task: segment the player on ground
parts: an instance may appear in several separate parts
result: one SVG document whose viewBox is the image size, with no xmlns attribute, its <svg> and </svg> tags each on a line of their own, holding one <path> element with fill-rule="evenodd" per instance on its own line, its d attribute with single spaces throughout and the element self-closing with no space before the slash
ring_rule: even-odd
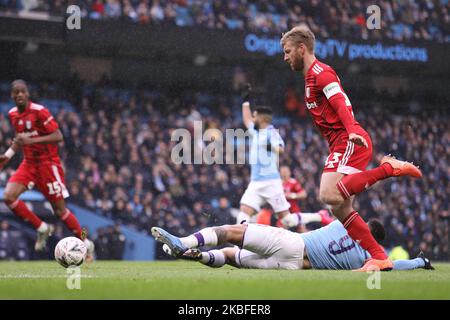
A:
<svg viewBox="0 0 450 320">
<path fill-rule="evenodd" d="M 378 181 L 395 176 L 409 176 L 418 178 L 423 175 L 418 168 L 407 162 L 397 160 L 389 156 L 383 157 L 379 167 L 365 171 L 366 167 L 372 158 L 372 143 L 369 135 L 354 118 L 351 104 L 343 89 L 339 78 L 331 67 L 317 60 L 314 54 L 315 36 L 305 25 L 294 28 L 282 36 L 281 42 L 284 52 L 284 61 L 290 64 L 292 70 L 303 73 L 305 80 L 305 97 L 306 105 L 312 116 L 314 122 L 322 134 L 328 141 L 330 154 L 327 158 L 320 185 L 320 200 L 332 207 L 332 212 L 344 225 L 352 239 L 360 241 L 360 245 L 370 253 L 372 258 L 359 270 L 364 271 L 374 265 L 384 271 L 392 269 L 392 262 L 371 234 L 365 222 L 353 208 L 352 203 L 355 195 L 364 191 Z"/>
<path fill-rule="evenodd" d="M 269 203 L 275 213 L 281 216 L 289 214 L 289 204 L 284 195 L 282 184 L 278 168 L 279 155 L 284 151 L 284 141 L 272 124 L 272 110 L 268 107 L 264 106 L 256 107 L 252 115 L 249 100 L 251 88 L 248 83 L 242 93 L 243 102 L 242 107 L 243 121 L 250 135 L 250 149 L 251 181 L 243 195 L 240 202 L 240 211 L 237 217 L 237 223 L 250 222 L 251 217 L 260 211 L 261 207 L 264 203 Z"/>
<path fill-rule="evenodd" d="M 197 261 L 212 267 L 221 267 L 226 264 L 241 268 L 268 269 L 288 269 L 292 270 L 311 269 L 350 270 L 361 267 L 370 254 L 350 238 L 342 223 L 336 220 L 325 227 L 305 233 L 299 234 L 284 229 L 264 225 L 252 224 L 228 225 L 206 228 L 189 236 L 182 238 L 175 237 L 161 228 L 154 227 L 150 230 L 157 241 L 164 243 L 164 251 L 168 254 L 178 258 Z M 416 259 L 394 261 L 393 270 L 410 270 L 419 268 L 433 269 L 429 260 L 421 253 Z M 385 233 L 383 225 L 378 220 L 370 220 L 368 228 L 378 242 L 384 239 Z M 204 246 L 211 247 L 228 243 L 232 244 L 241 248 L 231 247 L 203 252 L 196 248 Z M 378 270 L 375 265 L 369 270 Z"/>
<path fill-rule="evenodd" d="M 57 143 L 63 140 L 63 136 L 56 121 L 46 108 L 29 100 L 29 92 L 26 82 L 22 80 L 14 80 L 11 86 L 11 97 L 17 105 L 9 111 L 10 121 L 16 133 L 12 146 L 8 149 L 4 155 L 0 155 L 0 168 L 3 168 L 16 152 L 23 148 L 24 159 L 14 174 L 10 177 L 4 192 L 4 202 L 17 216 L 30 223 L 38 233 L 35 250 L 42 251 L 45 247 L 47 239 L 53 230 L 52 226 L 44 222 L 34 213 L 25 204 L 19 197 L 23 192 L 36 186 L 51 204 L 54 212 L 77 237 L 84 240 L 83 232 L 76 217 L 65 205 L 65 200 L 69 195 L 64 182 L 64 173 L 58 153 Z"/>
</svg>

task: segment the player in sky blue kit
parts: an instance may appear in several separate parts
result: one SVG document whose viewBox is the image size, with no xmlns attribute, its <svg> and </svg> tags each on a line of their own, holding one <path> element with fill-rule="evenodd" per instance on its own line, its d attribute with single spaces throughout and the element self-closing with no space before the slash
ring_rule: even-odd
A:
<svg viewBox="0 0 450 320">
<path fill-rule="evenodd" d="M 341 222 L 337 220 L 328 225 L 316 230 L 301 234 L 292 232 L 285 229 L 256 224 L 226 225 L 222 226 L 205 228 L 187 237 L 181 238 L 175 237 L 159 227 L 152 227 L 152 234 L 157 241 L 164 243 L 164 251 L 169 254 L 178 258 L 197 261 L 212 267 L 221 267 L 226 264 L 241 268 L 268 269 L 288 269 L 292 270 L 309 269 L 353 270 L 360 268 L 371 255 L 351 239 Z M 419 268 L 434 269 L 425 255 L 421 252 L 417 258 L 409 260 L 398 260 L 393 262 L 393 270 L 411 270 Z M 370 230 L 375 239 L 380 242 L 385 238 L 385 231 L 381 222 L 377 220 L 371 220 L 368 224 Z M 229 243 L 236 247 L 229 247 L 218 250 L 201 251 L 197 248 L 204 246 L 211 247 Z"/>
<path fill-rule="evenodd" d="M 248 83 L 242 92 L 242 97 L 243 101 L 242 108 L 243 121 L 250 137 L 250 151 L 249 160 L 251 167 L 251 181 L 243 195 L 240 202 L 240 211 L 237 217 L 237 223 L 250 222 L 252 216 L 255 216 L 260 210 L 262 205 L 269 203 L 278 218 L 283 218 L 291 214 L 289 210 L 290 205 L 286 198 L 279 170 L 279 155 L 283 153 L 284 147 L 284 142 L 278 131 L 272 124 L 272 111 L 270 107 L 264 106 L 258 106 L 251 112 L 249 100 L 251 88 Z M 328 223 L 323 215 L 319 213 L 299 213 L 300 219 L 303 224 L 316 221 L 324 224 Z M 290 225 L 281 220 L 286 227 L 290 227 Z"/>
<path fill-rule="evenodd" d="M 284 151 L 284 141 L 272 124 L 272 112 L 271 108 L 264 106 L 259 106 L 253 109 L 253 114 L 250 108 L 249 98 L 251 90 L 249 83 L 244 89 L 242 95 L 243 100 L 242 109 L 243 121 L 248 133 L 250 137 L 250 147 L 249 160 L 251 167 L 251 181 L 243 195 L 240 202 L 240 211 L 237 217 L 237 223 L 250 222 L 251 217 L 256 215 L 260 211 L 262 204 L 269 203 L 275 213 L 285 215 L 289 214 L 290 205 L 286 200 L 278 167 L 279 155 Z"/>
</svg>

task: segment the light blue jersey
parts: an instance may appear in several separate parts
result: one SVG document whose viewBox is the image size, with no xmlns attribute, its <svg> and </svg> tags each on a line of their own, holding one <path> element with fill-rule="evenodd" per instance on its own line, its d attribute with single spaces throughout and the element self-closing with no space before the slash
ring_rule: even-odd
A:
<svg viewBox="0 0 450 320">
<path fill-rule="evenodd" d="M 269 142 L 273 147 L 277 146 L 284 147 L 284 142 L 276 129 L 271 125 L 263 129 L 255 130 L 252 122 L 248 128 L 250 135 L 250 155 L 249 159 L 251 167 L 251 181 L 259 181 L 273 179 L 280 179 L 280 176 L 278 166 L 278 154 L 274 152 L 267 152 L 267 146 Z"/>
<path fill-rule="evenodd" d="M 351 238 L 348 234 L 342 223 L 336 220 L 324 227 L 313 231 L 301 234 L 302 238 L 304 239 L 307 255 L 311 264 L 313 269 L 324 269 L 347 270 L 360 268 L 364 263 L 366 259 L 370 257 L 369 253 L 363 249 L 355 242 Z"/>
</svg>

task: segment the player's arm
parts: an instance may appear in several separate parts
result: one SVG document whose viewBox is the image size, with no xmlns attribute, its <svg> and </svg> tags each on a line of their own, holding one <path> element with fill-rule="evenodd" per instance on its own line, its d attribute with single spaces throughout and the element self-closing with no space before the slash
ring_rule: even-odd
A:
<svg viewBox="0 0 450 320">
<path fill-rule="evenodd" d="M 267 146 L 267 150 L 273 152 L 278 153 L 276 154 L 281 155 L 283 154 L 285 150 L 284 146 L 284 142 L 278 132 L 274 132 L 276 133 L 271 133 L 270 139 Z"/>
<path fill-rule="evenodd" d="M 250 108 L 250 103 L 247 101 L 242 103 L 242 110 L 243 120 L 245 127 L 248 128 L 252 127 L 253 121 Z"/>
<path fill-rule="evenodd" d="M 285 149 L 284 148 L 284 147 L 280 145 L 276 145 L 268 144 L 267 149 L 269 151 L 275 152 L 276 153 L 280 155 L 282 155 L 283 154 Z"/>
<path fill-rule="evenodd" d="M 0 169 L 2 169 L 17 152 L 21 149 L 21 146 L 16 143 L 14 143 L 14 139 L 9 149 L 2 155 L 0 155 Z M 9 114 L 9 119 L 12 126 L 13 124 L 13 120 L 12 122 L 11 114 Z"/>
<path fill-rule="evenodd" d="M 302 200 L 306 198 L 307 197 L 307 193 L 305 189 L 302 188 L 298 182 L 297 182 L 294 189 L 294 192 L 289 193 L 286 197 L 289 199 L 296 200 Z"/>
<path fill-rule="evenodd" d="M 43 109 L 39 110 L 38 117 L 40 123 L 39 126 L 40 136 L 32 138 L 27 133 L 18 134 L 14 140 L 19 146 L 27 145 L 32 144 L 42 144 L 57 143 L 63 141 L 63 136 L 56 121 L 49 111 L 45 108 L 41 108 Z"/>
<path fill-rule="evenodd" d="M 292 194 L 296 197 L 293 199 L 300 200 L 306 199 L 307 195 L 307 194 L 306 190 L 303 189 L 300 191 Z"/>
<path fill-rule="evenodd" d="M 249 102 L 252 89 L 250 83 L 247 83 L 243 88 L 241 91 L 242 105 L 242 115 L 244 124 L 246 128 L 254 127 L 253 126 L 253 120 L 252 113 L 250 107 L 250 102 Z"/>
<path fill-rule="evenodd" d="M 325 96 L 329 102 L 331 107 L 336 113 L 344 126 L 349 136 L 349 140 L 353 142 L 358 145 L 363 145 L 366 147 L 368 147 L 367 141 L 361 136 L 356 133 L 356 129 L 354 117 L 349 108 L 350 104 L 348 98 L 342 90 L 339 84 L 339 80 L 337 79 L 336 75 L 329 71 L 324 71 L 318 76 L 317 81 L 318 85 L 322 90 Z"/>
<path fill-rule="evenodd" d="M 57 143 L 63 141 L 63 136 L 60 130 L 61 129 L 55 129 L 57 130 L 47 135 L 32 138 L 27 135 L 28 134 L 21 133 L 16 136 L 13 142 L 20 146 L 28 145 L 33 144 L 40 144 Z"/>
<path fill-rule="evenodd" d="M 2 169 L 16 153 L 20 150 L 20 146 L 13 142 L 9 149 L 2 155 L 0 155 L 0 169 Z"/>
</svg>

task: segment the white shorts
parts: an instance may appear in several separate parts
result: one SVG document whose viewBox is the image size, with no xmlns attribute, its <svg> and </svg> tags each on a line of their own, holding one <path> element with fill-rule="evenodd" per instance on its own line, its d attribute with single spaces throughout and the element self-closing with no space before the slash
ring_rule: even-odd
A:
<svg viewBox="0 0 450 320">
<path fill-rule="evenodd" d="M 240 203 L 248 206 L 256 210 L 257 212 L 260 211 L 262 205 L 266 203 L 266 202 L 270 204 L 274 212 L 277 213 L 289 210 L 290 205 L 285 196 L 282 184 L 281 179 L 273 179 L 271 180 L 255 181 L 251 181 L 243 195 L 241 199 Z"/>
<path fill-rule="evenodd" d="M 305 247 L 303 239 L 300 234 L 289 231 L 285 229 L 273 227 L 265 225 L 253 224 L 249 224 L 244 236 L 242 249 L 236 253 L 235 258 L 237 265 L 243 268 L 264 269 L 284 269 L 297 270 L 303 268 L 303 259 Z"/>
</svg>

